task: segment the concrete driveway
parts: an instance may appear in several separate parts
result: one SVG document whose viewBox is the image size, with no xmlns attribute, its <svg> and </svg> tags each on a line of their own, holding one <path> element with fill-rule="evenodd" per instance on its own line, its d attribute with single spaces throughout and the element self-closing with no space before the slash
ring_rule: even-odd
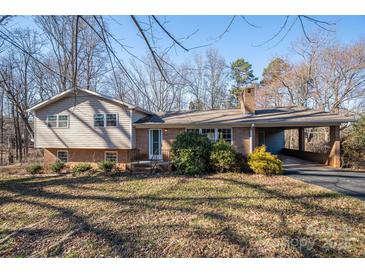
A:
<svg viewBox="0 0 365 274">
<path fill-rule="evenodd" d="M 340 193 L 343 193 L 362 200 L 365 201 L 365 172 L 354 172 L 350 170 L 336 169 L 311 162 L 305 161 L 294 157 L 286 156 L 279 156 L 284 162 L 284 174 L 293 178 L 301 180 L 311 184 L 317 185 Z"/>
</svg>

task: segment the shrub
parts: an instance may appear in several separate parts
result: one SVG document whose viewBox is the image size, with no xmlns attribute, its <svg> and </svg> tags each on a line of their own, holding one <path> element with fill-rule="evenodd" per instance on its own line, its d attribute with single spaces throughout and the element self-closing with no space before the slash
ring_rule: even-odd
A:
<svg viewBox="0 0 365 274">
<path fill-rule="evenodd" d="M 171 153 L 171 158 L 172 162 L 176 169 L 178 173 L 192 175 L 196 174 L 200 174 L 208 170 L 209 166 L 209 158 L 211 149 L 211 145 L 209 139 L 205 136 L 192 133 L 185 132 L 178 135 L 172 146 Z"/>
<path fill-rule="evenodd" d="M 252 171 L 248 165 L 247 160 L 248 159 L 241 154 L 243 153 L 236 152 L 235 155 L 235 162 L 232 168 L 234 171 L 239 172 L 243 172 L 247 173 L 252 172 Z"/>
<path fill-rule="evenodd" d="M 222 172 L 227 171 L 232 169 L 235 163 L 236 154 L 234 150 L 230 144 L 223 139 L 220 139 L 220 140 L 212 145 L 212 150 L 210 156 L 210 163 L 213 169 L 219 172 Z"/>
<path fill-rule="evenodd" d="M 64 168 L 65 164 L 63 161 L 58 161 L 50 165 L 51 170 L 56 173 L 58 173 Z"/>
<path fill-rule="evenodd" d="M 104 172 L 111 172 L 116 165 L 117 164 L 113 161 L 104 160 L 104 161 L 99 162 L 99 169 Z"/>
<path fill-rule="evenodd" d="M 365 114 L 360 119 L 344 132 L 344 136 L 342 142 L 342 147 L 341 145 L 343 151 L 342 156 L 342 165 L 345 167 L 352 167 L 357 168 L 362 159 L 364 159 L 365 155 Z"/>
<path fill-rule="evenodd" d="M 43 169 L 42 165 L 38 164 L 39 163 L 35 163 L 33 164 L 29 164 L 31 165 L 27 166 L 26 171 L 31 174 L 33 175 L 35 174 L 39 174 Z"/>
<path fill-rule="evenodd" d="M 263 145 L 264 146 L 257 147 L 253 152 L 248 155 L 248 163 L 249 167 L 253 170 L 254 173 L 266 175 L 274 175 L 281 174 L 282 172 L 282 162 L 274 155 L 266 151 L 266 147 Z"/>
<path fill-rule="evenodd" d="M 88 163 L 80 163 L 72 167 L 72 173 L 75 174 L 80 174 L 88 171 L 92 169 L 92 166 Z"/>
</svg>

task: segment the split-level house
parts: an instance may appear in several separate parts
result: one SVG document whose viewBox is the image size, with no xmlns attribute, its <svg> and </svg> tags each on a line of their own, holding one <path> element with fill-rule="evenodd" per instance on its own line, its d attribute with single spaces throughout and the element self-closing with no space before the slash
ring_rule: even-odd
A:
<svg viewBox="0 0 365 274">
<path fill-rule="evenodd" d="M 339 128 L 341 124 L 353 121 L 353 118 L 326 112 L 296 107 L 285 107 L 262 109 L 255 109 L 255 89 L 247 89 L 239 99 L 241 108 L 198 111 L 186 111 L 159 113 L 154 113 L 141 108 L 95 92 L 79 88 L 76 92 L 72 89 L 62 93 L 36 105 L 29 110 L 34 114 L 34 135 L 35 148 L 43 148 L 45 165 L 61 160 L 71 165 L 81 162 L 97 163 L 103 160 L 112 160 L 117 162 L 120 168 L 127 169 L 134 160 L 169 160 L 171 146 L 178 134 L 184 131 L 195 132 L 205 135 L 213 142 L 219 138 L 223 138 L 232 145 L 237 152 L 247 155 L 257 146 L 265 144 L 268 151 L 276 154 L 283 152 L 336 167 L 340 167 L 340 143 Z M 326 154 L 315 153 L 305 151 L 304 132 L 305 127 L 329 127 L 330 152 Z M 298 142 L 299 146 L 297 150 L 284 149 L 285 144 L 284 129 L 299 129 Z"/>
</svg>

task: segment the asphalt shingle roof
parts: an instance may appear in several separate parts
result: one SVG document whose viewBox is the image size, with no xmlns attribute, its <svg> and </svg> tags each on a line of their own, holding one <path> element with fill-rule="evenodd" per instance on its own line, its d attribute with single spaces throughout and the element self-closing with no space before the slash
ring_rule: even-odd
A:
<svg viewBox="0 0 365 274">
<path fill-rule="evenodd" d="M 305 108 L 297 107 L 278 107 L 274 108 L 260 109 L 256 110 L 255 115 L 243 115 L 240 109 L 226 109 L 218 110 L 196 111 L 187 111 L 171 112 L 157 113 L 137 121 L 136 125 L 141 127 L 149 125 L 175 125 L 179 126 L 188 125 L 192 126 L 215 125 L 251 125 L 280 126 L 296 126 L 313 124 L 313 126 L 318 125 L 334 125 L 354 121 L 354 117 L 335 114 L 321 111 L 317 111 Z"/>
</svg>

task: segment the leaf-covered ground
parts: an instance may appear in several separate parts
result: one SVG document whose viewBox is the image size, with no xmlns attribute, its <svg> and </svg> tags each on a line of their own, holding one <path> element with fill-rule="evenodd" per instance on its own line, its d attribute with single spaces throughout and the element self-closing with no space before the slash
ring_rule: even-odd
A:
<svg viewBox="0 0 365 274">
<path fill-rule="evenodd" d="M 0 178 L 0 257 L 365 257 L 365 208 L 363 202 L 311 185 L 282 176 L 270 177 L 230 173 L 210 175 L 199 178 L 192 178 L 177 176 L 138 178 L 119 177 L 111 178 L 100 176 L 69 177 L 65 176 L 37 178 L 24 177 L 14 178 L 6 177 Z"/>
</svg>

